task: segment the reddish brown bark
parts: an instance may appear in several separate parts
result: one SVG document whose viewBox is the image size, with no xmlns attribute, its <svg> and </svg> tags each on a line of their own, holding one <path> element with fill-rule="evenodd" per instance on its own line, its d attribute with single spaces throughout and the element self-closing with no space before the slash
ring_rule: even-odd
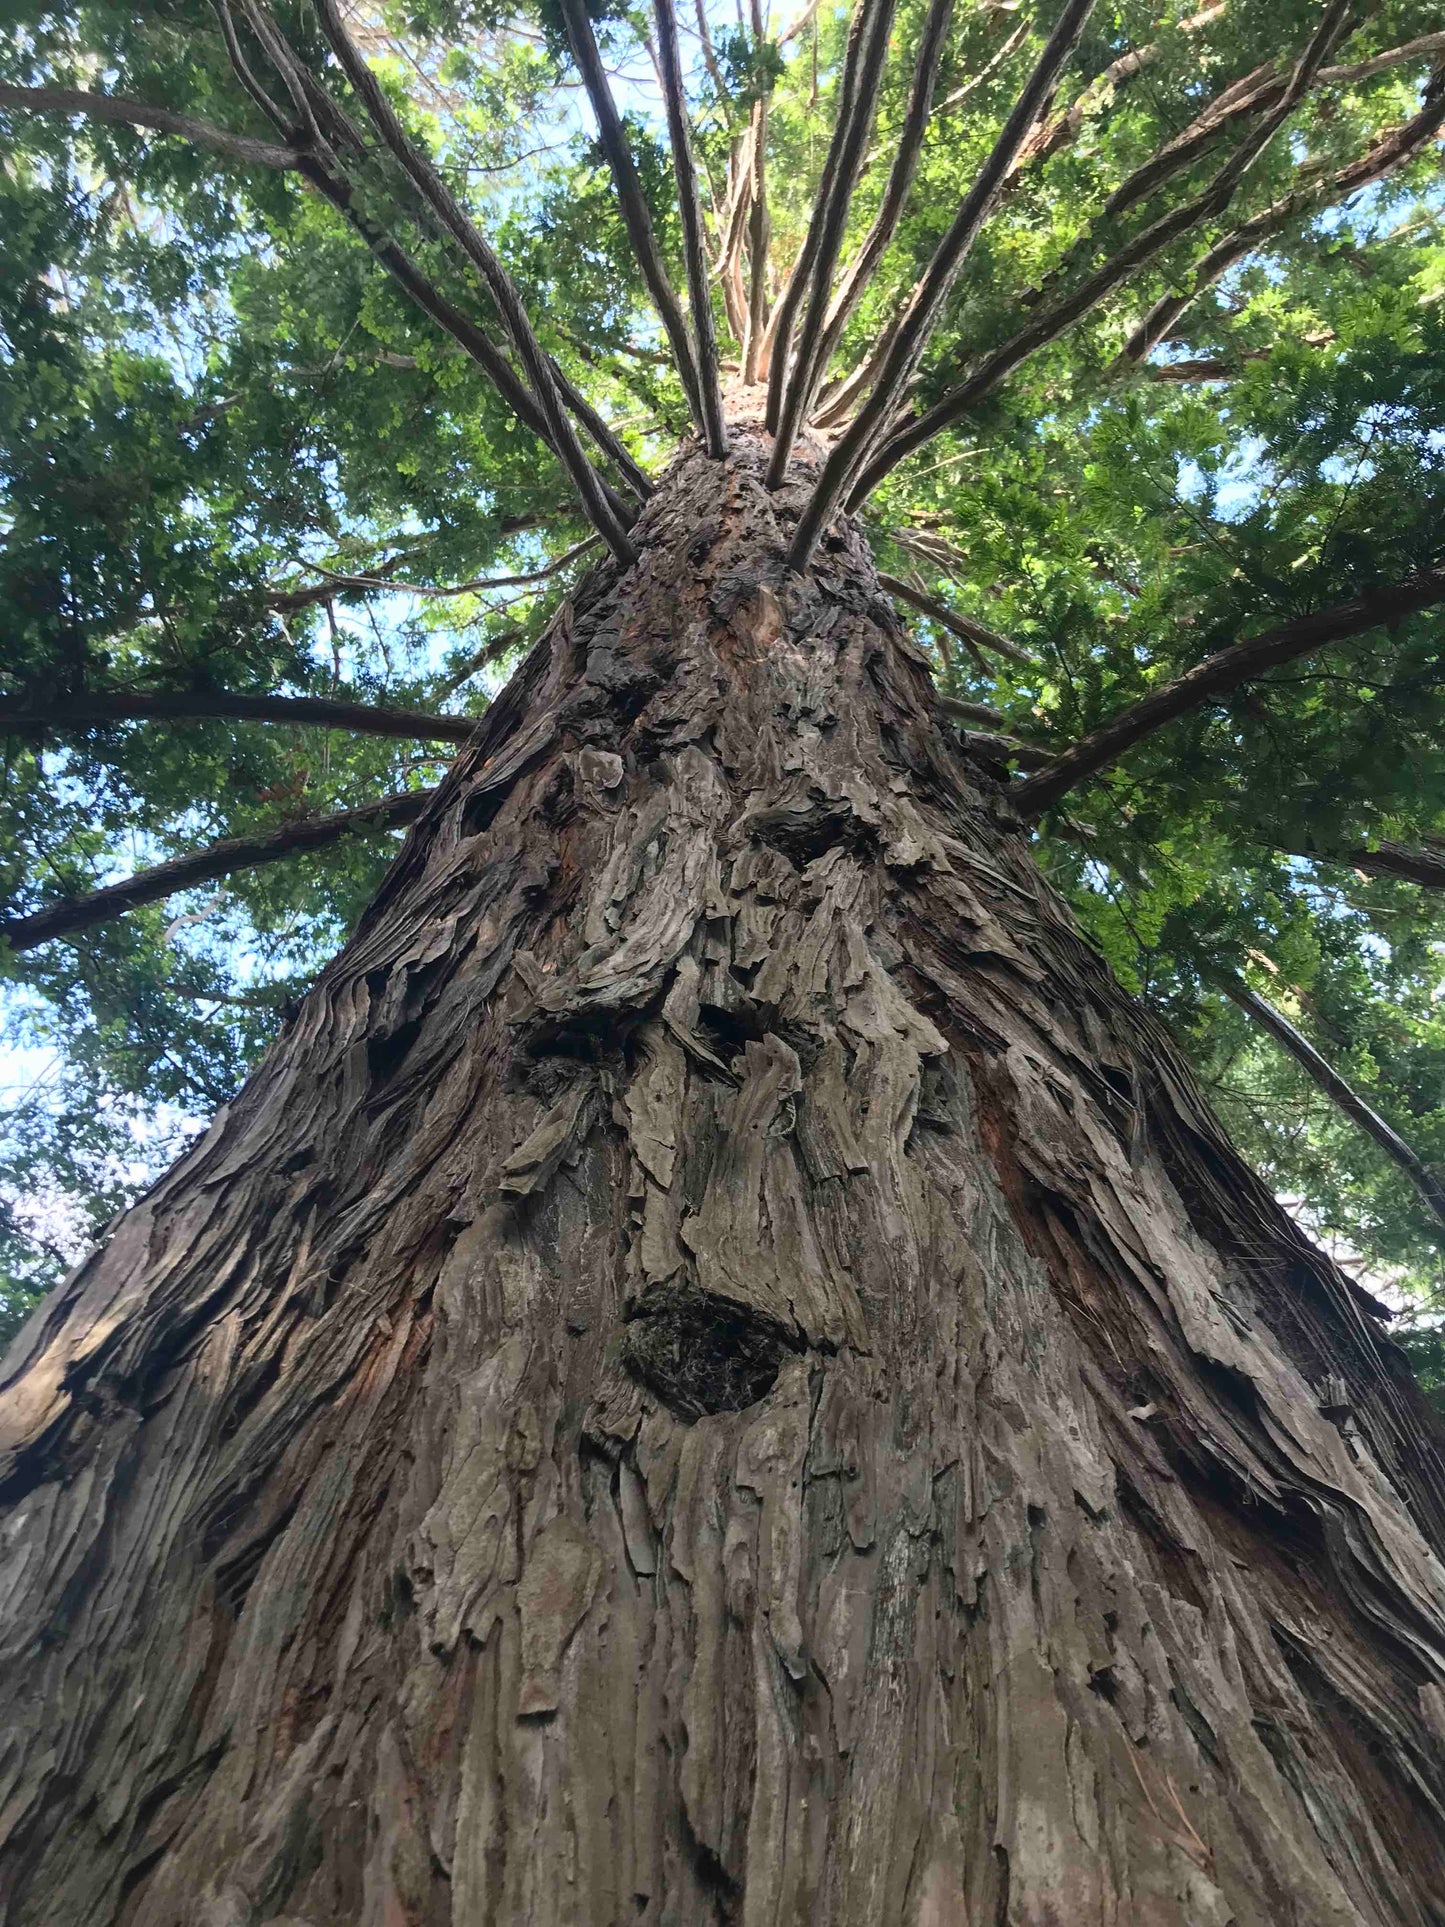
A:
<svg viewBox="0 0 1445 1927">
<path fill-rule="evenodd" d="M 804 580 L 784 563 L 811 478 L 769 497 L 764 438 L 738 426 L 729 464 L 684 458 L 637 523 L 638 565 L 598 567 L 483 722 L 351 941 L 234 1106 L 33 1321 L 8 1364 L 1 1613 L 9 1704 L 0 1760 L 4 1890 L 13 1927 L 296 1927 L 729 1921 L 1428 1927 L 1445 1891 L 1445 1583 L 1438 1437 L 1369 1300 L 1308 1243 L 1228 1148 L 1167 1037 L 1117 988 L 1040 877 L 1004 793 L 935 723 L 929 680 L 848 522 Z"/>
</svg>

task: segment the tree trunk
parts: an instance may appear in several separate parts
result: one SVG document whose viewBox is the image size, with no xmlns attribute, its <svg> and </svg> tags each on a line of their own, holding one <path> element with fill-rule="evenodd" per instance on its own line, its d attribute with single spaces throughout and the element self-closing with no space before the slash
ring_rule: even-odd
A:
<svg viewBox="0 0 1445 1927">
<path fill-rule="evenodd" d="M 1445 1922 L 1445 1495 L 1434 1425 L 1368 1299 L 1307 1242 L 1227 1146 L 1167 1037 L 1118 990 L 1039 876 L 1001 788 L 935 725 L 928 677 L 849 526 L 801 581 L 783 566 L 818 451 L 803 449 L 796 487 L 768 495 L 765 438 L 739 426 L 727 465 L 685 456 L 637 523 L 638 566 L 597 568 L 463 753 L 355 935 L 229 1112 L 36 1315 L 8 1362 L 1 1615 L 8 1708 L 0 1750 L 4 1890 L 11 1927 L 563 1927 L 625 1922 L 1248 1927 Z"/>
</svg>

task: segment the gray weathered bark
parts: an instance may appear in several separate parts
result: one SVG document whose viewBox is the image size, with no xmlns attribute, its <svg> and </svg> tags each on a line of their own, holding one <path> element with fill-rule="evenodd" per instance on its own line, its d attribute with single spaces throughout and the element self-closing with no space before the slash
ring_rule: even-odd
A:
<svg viewBox="0 0 1445 1927">
<path fill-rule="evenodd" d="M 684 457 L 636 525 L 637 567 L 599 566 L 467 746 L 364 921 L 234 1106 L 28 1326 L 8 1366 L 1 1615 L 8 1708 L 0 1749 L 4 1893 L 13 1927 L 297 1927 L 734 1922 L 1424 1926 L 1445 1918 L 1445 1580 L 1437 1435 L 1370 1302 L 1306 1242 L 1227 1147 L 1167 1038 L 1116 987 L 1039 876 L 1001 789 L 934 725 L 929 682 L 850 524 L 802 580 L 783 564 L 810 479 L 769 496 L 764 437 L 740 426 L 728 464 Z"/>
</svg>

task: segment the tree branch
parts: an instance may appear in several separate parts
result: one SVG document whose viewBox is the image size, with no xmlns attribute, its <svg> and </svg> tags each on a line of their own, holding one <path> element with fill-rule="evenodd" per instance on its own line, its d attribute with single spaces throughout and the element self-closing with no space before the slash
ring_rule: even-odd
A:
<svg viewBox="0 0 1445 1927">
<path fill-rule="evenodd" d="M 1312 1080 L 1354 1124 L 1365 1132 L 1410 1180 L 1441 1225 L 1445 1227 L 1445 1187 L 1401 1137 L 1330 1064 L 1278 1009 L 1232 974 L 1211 968 L 1206 974 L 1215 985 L 1289 1053 Z"/>
<path fill-rule="evenodd" d="M 1120 284 L 1194 226 L 1225 211 L 1244 176 L 1298 102 L 1339 33 L 1352 0 L 1332 0 L 1277 103 L 1198 196 L 1156 219 L 1066 296 L 989 354 L 972 373 L 920 416 L 893 432 L 862 469 L 848 496 L 848 506 L 855 510 L 897 463 L 969 412 L 1027 358 L 1074 326 Z"/>
<path fill-rule="evenodd" d="M 1445 601 L 1445 565 L 1424 569 L 1398 584 L 1295 619 L 1213 654 L 1184 674 L 1141 699 L 1064 751 L 1049 768 L 1025 782 L 1013 793 L 1015 804 L 1025 816 L 1037 816 L 1084 780 L 1113 763 L 1144 738 L 1170 722 L 1214 700 L 1268 670 L 1337 642 Z"/>
<path fill-rule="evenodd" d="M 1071 106 L 1037 129 L 1024 146 L 1016 164 L 1016 171 L 1042 162 L 1075 140 L 1091 113 L 1112 100 L 1118 89 L 1157 63 L 1164 51 L 1164 42 L 1153 42 L 1120 55 L 1086 86 Z M 1177 33 L 1191 35 L 1214 23 L 1227 9 L 1228 0 L 1219 0 L 1177 24 Z"/>
<path fill-rule="evenodd" d="M 584 0 L 559 0 L 571 48 L 598 123 L 599 137 L 611 171 L 629 241 L 670 343 L 695 424 L 705 438 L 709 432 L 702 402 L 702 391 L 687 324 L 659 254 L 650 215 L 627 137 L 615 104 Z"/>
<path fill-rule="evenodd" d="M 173 111 L 136 100 L 87 91 L 28 87 L 0 83 L 0 107 L 71 118 L 82 117 L 102 123 L 133 126 L 176 136 L 211 149 L 245 165 L 285 171 L 298 171 L 300 160 L 297 149 L 238 133 Z"/>
<path fill-rule="evenodd" d="M 1050 761 L 1049 752 L 1038 745 L 1027 742 L 1009 733 L 995 730 L 979 730 L 959 729 L 960 744 L 968 754 L 990 762 L 1007 764 L 1012 761 L 1025 768 L 1040 768 Z M 951 700 L 941 697 L 936 700 L 945 713 L 951 713 Z"/>
<path fill-rule="evenodd" d="M 521 422 L 558 455 L 556 440 L 538 399 L 476 324 L 459 311 L 421 271 L 397 242 L 370 222 L 355 205 L 353 184 L 341 170 L 310 149 L 276 149 L 287 156 L 287 165 L 300 172 L 306 182 L 338 211 L 414 304 L 455 340 L 485 372 Z M 274 45 L 289 89 L 305 94 L 324 113 L 346 145 L 364 153 L 364 144 L 344 113 L 301 71 L 293 75 L 284 42 L 275 33 L 262 44 Z M 228 7 L 218 0 L 218 11 L 231 64 L 248 93 L 285 131 L 285 117 L 254 77 L 240 47 Z M 643 500 L 651 485 L 605 425 L 594 420 L 587 423 L 599 446 L 613 459 Z M 627 507 L 603 484 L 603 493 L 616 520 L 625 525 Z M 253 26 L 265 17 L 252 7 Z"/>
<path fill-rule="evenodd" d="M 81 115 L 106 122 L 142 126 L 184 137 L 244 163 L 297 172 L 339 211 L 416 305 L 449 334 L 488 375 L 523 424 L 557 452 L 549 427 L 535 397 L 479 327 L 442 295 L 397 243 L 371 225 L 354 207 L 351 183 L 305 149 L 265 142 L 136 101 L 92 93 L 53 89 L 33 89 L 0 84 L 0 104 L 46 113 Z M 246 68 L 244 78 L 252 90 L 255 84 Z M 614 497 L 609 503 L 615 515 L 620 506 Z M 635 484 L 637 471 L 627 477 Z"/>
<path fill-rule="evenodd" d="M 26 737 L 99 728 L 126 721 L 175 721 L 229 719 L 347 730 L 354 733 L 398 739 L 467 742 L 480 718 L 445 716 L 339 700 L 234 694 L 220 691 L 172 692 L 109 691 L 81 696 L 64 696 L 37 706 L 0 696 L 0 734 Z"/>
<path fill-rule="evenodd" d="M 791 353 L 792 333 L 798 310 L 810 278 L 830 190 L 830 172 L 836 148 L 849 121 L 857 89 L 860 51 L 870 0 L 856 0 L 850 18 L 838 88 L 837 109 L 817 194 L 813 201 L 803 243 L 789 269 L 772 320 L 765 424 L 770 433 L 776 433 L 783 406 L 785 381 Z"/>
<path fill-rule="evenodd" d="M 1321 180 L 1300 185 L 1222 238 L 1194 267 L 1186 292 L 1162 296 L 1130 338 L 1118 359 L 1121 364 L 1141 362 L 1170 333 L 1193 302 L 1263 240 L 1303 213 L 1316 212 L 1381 179 L 1414 157 L 1445 123 L 1445 72 L 1442 68 L 1432 78 L 1421 113 L 1381 138 L 1365 155 Z"/>
<path fill-rule="evenodd" d="M 806 280 L 808 302 L 790 370 L 788 366 L 792 312 L 780 311 L 769 381 L 769 417 L 776 438 L 765 482 L 774 490 L 784 482 L 797 432 L 811 405 L 820 369 L 819 360 L 833 278 L 854 190 L 873 123 L 895 9 L 895 0 L 859 0 L 847 49 L 843 94 L 802 254 L 806 267 L 790 281 L 787 296 L 790 301 Z"/>
<path fill-rule="evenodd" d="M 766 321 L 767 295 L 766 279 L 770 224 L 766 185 L 766 146 L 768 111 L 768 101 L 764 96 L 753 105 L 747 232 L 749 263 L 748 302 L 743 348 L 742 379 L 747 386 L 758 382 Z"/>
<path fill-rule="evenodd" d="M 877 215 L 849 264 L 828 311 L 816 354 L 816 376 L 822 378 L 843 330 L 861 300 L 897 228 L 911 191 L 932 109 L 933 97 L 952 18 L 953 0 L 931 0 L 921 35 L 904 125 Z"/>
<path fill-rule="evenodd" d="M 1112 217 L 1123 213 L 1167 183 L 1228 131 L 1230 126 L 1257 113 L 1278 107 L 1291 83 L 1289 77 L 1279 75 L 1275 61 L 1267 62 L 1222 91 L 1193 121 L 1115 189 L 1105 204 L 1104 213 Z M 1445 50 L 1445 33 L 1426 34 L 1359 63 L 1319 67 L 1307 91 L 1330 85 L 1348 85 L 1413 60 L 1431 57 Z"/>
<path fill-rule="evenodd" d="M 797 530 L 789 558 L 790 566 L 801 573 L 806 567 L 818 537 L 875 439 L 888 428 L 929 340 L 944 301 L 1001 188 L 1010 165 L 1074 49 L 1092 8 L 1093 0 L 1068 0 L 1026 85 L 1014 105 L 987 161 L 934 255 L 904 313 L 875 386 L 830 455 Z"/>
<path fill-rule="evenodd" d="M 745 342 L 747 331 L 747 298 L 742 282 L 741 261 L 751 196 L 753 144 L 756 132 L 756 115 L 750 115 L 748 122 L 732 144 L 729 156 L 728 198 L 722 225 L 723 238 L 715 275 L 721 285 L 729 326 L 740 349 Z"/>
<path fill-rule="evenodd" d="M 389 573 L 355 574 L 333 571 L 316 562 L 306 561 L 302 566 L 319 574 L 324 580 L 314 591 L 309 587 L 291 591 L 276 591 L 268 599 L 274 605 L 283 601 L 288 607 L 305 599 L 314 601 L 335 594 L 338 590 L 371 591 L 411 595 L 421 598 L 448 599 L 505 588 L 529 586 L 546 580 L 560 572 L 596 545 L 598 538 L 593 535 L 574 545 L 549 563 L 534 570 L 506 576 L 485 576 L 450 585 L 431 585 L 399 580 Z"/>
<path fill-rule="evenodd" d="M 1328 862 L 1374 875 L 1405 880 L 1430 888 L 1445 888 L 1445 838 L 1435 847 L 1415 847 L 1383 839 L 1373 847 L 1331 851 L 1306 850 L 1297 853 L 1315 862 Z"/>
<path fill-rule="evenodd" d="M 335 0 L 315 0 L 322 25 L 342 67 L 375 128 L 426 205 L 484 278 L 545 418 L 551 444 L 571 476 L 589 518 L 624 568 L 635 560 L 635 550 L 581 444 L 566 409 L 551 363 L 537 340 L 521 298 L 504 265 L 439 176 L 412 142 L 358 47 L 349 36 Z"/>
<path fill-rule="evenodd" d="M 1032 668 L 1038 668 L 1036 660 L 1017 644 L 922 592 L 900 578 L 879 571 L 878 583 L 886 592 L 907 603 L 965 642 L 1006 657 Z"/>
<path fill-rule="evenodd" d="M 659 59 L 681 218 L 692 322 L 698 397 L 705 450 L 713 459 L 721 459 L 728 449 L 719 382 L 718 355 L 710 293 L 701 203 L 685 100 L 674 0 L 654 0 Z"/>
<path fill-rule="evenodd" d="M 267 832 L 221 840 L 204 849 L 139 872 L 121 882 L 50 906 L 25 917 L 0 920 L 0 938 L 16 953 L 57 938 L 66 937 L 197 884 L 281 860 L 298 852 L 323 847 L 345 836 L 403 826 L 416 820 L 436 792 L 424 789 L 404 792 L 362 807 L 296 821 Z"/>
</svg>

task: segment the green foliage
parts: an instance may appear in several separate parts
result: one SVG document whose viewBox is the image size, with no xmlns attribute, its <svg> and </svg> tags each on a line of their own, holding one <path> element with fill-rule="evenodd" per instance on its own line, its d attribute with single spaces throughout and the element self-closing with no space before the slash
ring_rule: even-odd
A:
<svg viewBox="0 0 1445 1927">
<path fill-rule="evenodd" d="M 4 693 L 35 704 L 112 690 L 304 694 L 478 713 L 584 562 L 566 557 L 585 534 L 566 479 L 462 351 L 388 281 L 354 228 L 296 174 L 246 166 L 147 129 L 5 109 L 0 194 L 0 593 L 5 604 Z M 1061 747 L 1220 646 L 1445 558 L 1445 216 L 1436 146 L 1348 201 L 1304 204 L 1194 300 L 1148 365 L 1121 370 L 1119 351 L 1159 295 L 1192 288 L 1195 263 L 1240 220 L 1342 167 L 1416 112 L 1428 69 L 1417 59 L 1321 86 L 1251 169 L 1237 199 L 1021 367 L 964 422 L 894 472 L 866 510 L 882 563 L 1027 648 L 1035 663 L 971 659 L 922 622 L 949 692 L 999 709 L 1015 733 Z M 1120 977 L 1175 1024 L 1245 1152 L 1367 1275 L 1425 1303 L 1441 1290 L 1442 1229 L 1403 1176 L 1209 982 L 1228 967 L 1271 997 L 1428 1161 L 1445 1168 L 1445 894 L 1361 874 L 1350 852 L 1445 834 L 1445 625 L 1429 612 L 1283 667 L 1158 733 L 1041 824 L 1037 852 Z M 364 904 L 395 844 L 382 835 L 251 872 L 1 963 L 0 1004 L 21 1087 L 0 1098 L 0 1332 L 238 1082 Z M 407 126 L 501 249 L 546 347 L 647 463 L 662 465 L 688 416 L 577 89 L 555 0 L 521 12 L 482 0 L 402 0 L 363 12 L 368 53 Z M 924 401 L 1213 175 L 1235 136 L 1217 139 L 1137 204 L 1111 213 L 1110 196 L 1211 98 L 1267 61 L 1285 68 L 1319 17 L 1312 0 L 1225 9 L 1198 29 L 1194 0 L 1099 6 L 1054 111 L 1081 104 L 1076 131 L 1009 184 L 956 285 L 920 376 Z M 438 780 L 438 746 L 296 728 L 200 721 L 4 739 L 0 802 L 0 902 L 15 915 L 211 840 Z M 834 5 L 782 48 L 710 7 L 710 60 L 684 17 L 684 53 L 714 259 L 731 155 L 752 103 L 766 94 L 773 279 L 785 272 L 820 188 L 848 21 Z M 211 6 L 4 2 L 0 79 L 23 86 L 102 88 L 273 141 L 280 137 L 234 79 Z M 837 350 L 835 378 L 853 368 L 900 309 L 995 137 L 1049 23 L 1009 7 L 958 7 L 910 205 Z M 667 269 L 683 285 L 681 231 L 641 9 L 590 0 Z M 458 308 L 501 340 L 489 303 L 375 146 L 353 157 L 358 218 L 398 241 Z M 902 0 L 844 260 L 877 212 L 906 111 L 925 0 Z M 1346 69 L 1439 27 L 1430 7 L 1389 0 L 1330 56 Z M 350 99 L 309 6 L 277 17 L 333 99 Z M 1428 1381 L 1445 1385 L 1439 1319 L 1421 1311 L 1406 1338 Z M 1093 84 L 1124 51 L 1153 49 L 1138 79 Z"/>
</svg>

